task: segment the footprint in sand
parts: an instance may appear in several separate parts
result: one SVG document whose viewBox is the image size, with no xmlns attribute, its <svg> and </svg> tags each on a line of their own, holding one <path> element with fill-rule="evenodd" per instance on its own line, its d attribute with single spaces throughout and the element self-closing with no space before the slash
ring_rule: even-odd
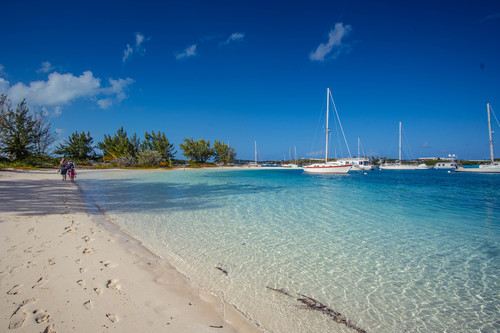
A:
<svg viewBox="0 0 500 333">
<path fill-rule="evenodd" d="M 15 285 L 13 288 L 8 291 L 7 292 L 8 295 L 16 295 L 21 293 L 21 287 L 24 285 L 20 284 L 19 285 Z"/>
<path fill-rule="evenodd" d="M 33 249 L 33 246 L 30 247 L 24 250 L 24 253 L 31 253 Z"/>
<path fill-rule="evenodd" d="M 48 322 L 50 317 L 50 314 L 47 313 L 46 310 L 38 309 L 33 312 L 34 315 L 35 313 L 35 320 L 37 323 Z"/>
<path fill-rule="evenodd" d="M 107 312 L 106 317 L 108 317 L 109 320 L 114 323 L 119 321 L 119 319 L 117 315 L 116 314 L 108 313 Z"/>
<path fill-rule="evenodd" d="M 83 254 L 94 254 L 95 252 L 95 250 L 93 249 L 86 248 L 83 250 Z"/>
<path fill-rule="evenodd" d="M 37 265 L 36 262 L 31 262 L 31 261 L 27 263 L 27 267 L 28 269 L 34 267 L 38 266 Z"/>
<path fill-rule="evenodd" d="M 9 329 L 15 329 L 23 326 L 25 319 L 26 321 L 27 315 L 25 311 L 24 312 L 23 306 L 19 306 L 17 309 L 11 316 L 9 324 Z"/>
<path fill-rule="evenodd" d="M 83 239 L 83 240 L 88 243 L 89 242 L 93 240 L 88 236 L 85 236 L 81 238 Z"/>
<path fill-rule="evenodd" d="M 115 279 L 111 279 L 113 280 L 108 280 L 107 284 L 106 285 L 107 288 L 112 289 L 118 291 L 122 290 L 121 289 L 121 285 L 117 283 L 117 280 Z"/>
<path fill-rule="evenodd" d="M 20 265 L 14 266 L 12 267 L 9 273 L 13 274 L 11 273 L 13 273 L 23 266 L 21 263 Z"/>
<path fill-rule="evenodd" d="M 27 317 L 27 313 L 24 311 L 24 307 L 28 304 L 35 302 L 37 300 L 34 298 L 30 299 L 28 299 L 23 301 L 13 313 L 10 318 L 9 327 L 9 329 L 15 329 L 23 326 L 24 322 L 25 321 Z"/>
<path fill-rule="evenodd" d="M 36 288 L 40 288 L 42 286 L 48 281 L 46 277 L 41 277 L 37 280 L 36 284 L 32 286 L 32 289 Z"/>
<path fill-rule="evenodd" d="M 101 295 L 103 292 L 104 291 L 100 288 L 97 287 L 92 290 L 94 290 L 96 294 Z"/>
<path fill-rule="evenodd" d="M 43 243 L 42 242 L 41 246 L 46 247 L 48 247 L 51 242 L 52 241 L 47 241 Z"/>
<path fill-rule="evenodd" d="M 81 280 L 76 281 L 78 285 L 83 286 L 85 284 L 84 280 L 80 279 Z"/>
<path fill-rule="evenodd" d="M 57 264 L 56 263 L 54 259 L 55 258 L 50 258 L 49 260 L 48 258 L 48 264 L 49 266 Z"/>
<path fill-rule="evenodd" d="M 93 304 L 91 300 L 89 300 L 86 302 L 82 304 L 84 305 L 86 309 L 90 309 L 89 310 L 93 308 Z"/>
<path fill-rule="evenodd" d="M 33 253 L 32 257 L 34 258 L 44 253 L 45 252 L 42 248 L 41 250 L 36 251 L 38 252 Z"/>
<path fill-rule="evenodd" d="M 14 245 L 10 247 L 7 251 L 8 253 L 12 252 L 17 249 L 17 245 Z"/>
<path fill-rule="evenodd" d="M 101 261 L 99 262 L 105 266 L 105 267 L 114 268 L 118 266 L 118 264 L 110 261 Z"/>
<path fill-rule="evenodd" d="M 81 267 L 79 270 L 80 273 L 84 273 L 86 270 L 86 268 Z"/>
<path fill-rule="evenodd" d="M 43 332 L 44 333 L 56 333 L 56 331 L 54 329 L 54 324 L 51 324 L 47 326 Z"/>
<path fill-rule="evenodd" d="M 34 228 L 30 228 L 27 232 L 27 234 L 30 234 L 34 232 L 36 230 Z"/>
<path fill-rule="evenodd" d="M 74 231 L 69 227 L 64 228 L 67 229 L 66 231 L 62 233 L 59 237 L 61 237 L 66 234 L 69 233 L 74 233 Z"/>
</svg>

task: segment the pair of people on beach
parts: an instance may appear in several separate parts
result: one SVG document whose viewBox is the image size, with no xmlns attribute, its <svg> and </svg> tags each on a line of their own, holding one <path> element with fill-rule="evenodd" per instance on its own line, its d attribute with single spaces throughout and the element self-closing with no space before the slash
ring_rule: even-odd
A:
<svg viewBox="0 0 500 333">
<path fill-rule="evenodd" d="M 74 181 L 76 174 L 75 168 L 75 164 L 70 159 L 69 163 L 65 158 L 62 158 L 59 168 L 58 172 L 60 172 L 62 176 L 62 181 L 66 181 L 68 175 L 70 181 Z"/>
</svg>

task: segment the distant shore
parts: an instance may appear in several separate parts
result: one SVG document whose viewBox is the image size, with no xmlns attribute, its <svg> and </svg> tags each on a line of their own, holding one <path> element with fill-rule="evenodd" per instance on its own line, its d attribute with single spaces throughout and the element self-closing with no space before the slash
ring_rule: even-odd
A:
<svg viewBox="0 0 500 333">
<path fill-rule="evenodd" d="M 0 327 L 2 331 L 22 327 L 24 332 L 66 332 L 70 331 L 103 332 L 260 332 L 258 328 L 231 306 L 223 303 L 214 296 L 192 287 L 187 279 L 166 262 L 149 251 L 136 240 L 111 223 L 96 222 L 106 218 L 88 210 L 76 184 L 62 181 L 54 170 L 37 170 L 33 171 L 0 171 L 0 255 Z"/>
</svg>

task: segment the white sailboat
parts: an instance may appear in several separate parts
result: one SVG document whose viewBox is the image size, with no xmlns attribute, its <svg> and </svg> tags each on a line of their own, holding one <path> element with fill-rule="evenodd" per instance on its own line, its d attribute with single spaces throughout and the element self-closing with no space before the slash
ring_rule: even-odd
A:
<svg viewBox="0 0 500 333">
<path fill-rule="evenodd" d="M 354 158 L 343 159 L 339 159 L 338 161 L 346 165 L 352 165 L 352 170 L 375 170 L 376 166 L 371 163 L 370 159 L 364 156 L 364 153 L 362 158 L 360 152 L 360 140 L 358 136 L 358 157 Z"/>
<path fill-rule="evenodd" d="M 337 161 L 333 162 L 328 162 L 328 151 L 329 133 L 331 132 L 329 128 L 329 100 L 331 96 L 330 90 L 331 89 L 327 88 L 327 100 L 326 123 L 326 133 L 325 156 L 325 163 L 318 163 L 309 165 L 303 167 L 303 170 L 308 173 L 331 174 L 346 174 L 352 167 L 351 163 L 346 165 L 342 163 Z"/>
<path fill-rule="evenodd" d="M 257 147 L 257 143 L 255 139 L 254 147 L 255 145 L 255 158 L 254 162 L 251 162 L 247 164 L 250 166 L 257 166 L 257 167 L 259 166 L 258 161 L 257 155 L 258 155 Z"/>
<path fill-rule="evenodd" d="M 457 172 L 480 173 L 500 173 L 500 164 L 494 161 L 494 157 L 493 142 L 492 134 L 494 133 L 491 129 L 490 103 L 487 103 L 488 128 L 489 132 L 490 155 L 491 163 L 482 165 L 480 165 L 476 168 L 466 168 L 462 166 L 458 167 L 455 171 Z"/>
<path fill-rule="evenodd" d="M 424 163 L 418 164 L 420 165 L 403 164 L 402 161 L 401 143 L 402 143 L 401 137 L 402 129 L 402 124 L 403 123 L 399 122 L 399 155 L 398 162 L 394 164 L 384 164 L 379 167 L 382 170 L 424 170 L 432 168 L 428 166 Z"/>
</svg>

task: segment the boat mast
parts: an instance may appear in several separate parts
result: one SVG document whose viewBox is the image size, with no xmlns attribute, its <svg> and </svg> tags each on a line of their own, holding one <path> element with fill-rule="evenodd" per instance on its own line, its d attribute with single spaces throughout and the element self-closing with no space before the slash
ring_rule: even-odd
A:
<svg viewBox="0 0 500 333">
<path fill-rule="evenodd" d="M 487 110 L 488 120 L 489 136 L 490 152 L 491 162 L 494 163 L 494 158 L 493 143 L 491 126 L 490 107 L 490 103 L 487 103 Z"/>
<path fill-rule="evenodd" d="M 329 162 L 328 161 L 328 145 L 329 133 L 330 131 L 328 126 L 329 124 L 329 105 L 330 91 L 328 87 L 327 89 L 327 102 L 326 121 L 326 136 L 325 155 L 325 163 Z"/>
<path fill-rule="evenodd" d="M 255 164 L 257 164 L 257 144 L 255 139 Z"/>
<path fill-rule="evenodd" d="M 360 158 L 360 139 L 358 136 L 358 153 L 357 157 Z"/>
<path fill-rule="evenodd" d="M 401 163 L 401 120 L 399 123 L 399 163 Z"/>
</svg>

